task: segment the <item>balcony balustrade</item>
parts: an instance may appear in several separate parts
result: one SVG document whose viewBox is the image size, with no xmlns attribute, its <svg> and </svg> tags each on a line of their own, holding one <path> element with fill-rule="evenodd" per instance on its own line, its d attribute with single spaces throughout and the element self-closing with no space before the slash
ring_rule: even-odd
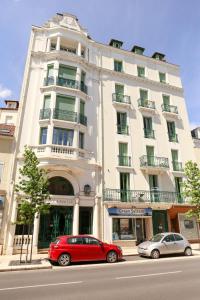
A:
<svg viewBox="0 0 200 300">
<path fill-rule="evenodd" d="M 174 142 L 178 143 L 178 135 L 176 134 L 172 134 L 174 135 L 169 135 L 169 140 L 170 142 Z"/>
<path fill-rule="evenodd" d="M 87 94 L 88 90 L 88 89 L 84 82 L 79 82 L 75 80 L 65 78 L 61 77 L 57 77 L 56 79 L 52 76 L 50 77 L 46 77 L 44 80 L 44 86 L 55 85 L 55 84 L 59 86 L 75 89 L 76 89 L 80 90 L 86 94 Z"/>
<path fill-rule="evenodd" d="M 117 133 L 120 134 L 128 135 L 129 133 L 128 126 L 124 124 L 118 124 L 117 127 Z"/>
<path fill-rule="evenodd" d="M 145 167 L 149 168 L 147 167 L 159 168 L 164 169 L 169 168 L 169 165 L 168 158 L 162 157 L 150 156 L 144 155 L 140 157 L 140 165 L 141 167 Z"/>
<path fill-rule="evenodd" d="M 104 192 L 104 201 L 113 201 L 126 202 L 143 203 L 141 202 L 155 203 L 159 202 L 160 203 L 176 203 L 178 204 L 185 203 L 185 201 L 180 193 L 174 192 L 165 191 L 161 191 L 155 190 L 156 191 L 136 190 L 129 190 L 109 189 L 105 189 Z"/>
<path fill-rule="evenodd" d="M 178 111 L 177 106 L 168 105 L 166 104 L 162 104 L 162 110 L 163 112 L 167 112 L 171 113 L 178 114 Z"/>
<path fill-rule="evenodd" d="M 146 108 L 153 109 L 154 111 L 155 107 L 155 103 L 156 102 L 147 100 L 139 99 L 138 100 L 138 107 Z"/>
<path fill-rule="evenodd" d="M 62 110 L 58 109 L 54 109 L 53 112 L 53 117 L 54 119 L 68 121 L 73 122 L 77 122 L 78 118 L 77 117 L 77 113 L 72 111 Z"/>
<path fill-rule="evenodd" d="M 172 161 L 173 169 L 173 171 L 182 172 L 184 171 L 183 167 L 181 162 L 176 161 Z"/>
<path fill-rule="evenodd" d="M 148 129 L 144 128 L 144 137 L 146 138 L 150 138 L 154 139 L 155 137 L 154 130 L 150 129 Z"/>
<path fill-rule="evenodd" d="M 130 98 L 130 96 L 125 95 L 117 93 L 113 93 L 112 96 L 113 103 L 114 102 L 126 104 L 130 104 L 131 103 Z"/>
<path fill-rule="evenodd" d="M 122 155 L 118 155 L 118 162 L 119 166 L 126 166 L 130 167 L 131 165 L 131 157 L 130 156 Z"/>
</svg>

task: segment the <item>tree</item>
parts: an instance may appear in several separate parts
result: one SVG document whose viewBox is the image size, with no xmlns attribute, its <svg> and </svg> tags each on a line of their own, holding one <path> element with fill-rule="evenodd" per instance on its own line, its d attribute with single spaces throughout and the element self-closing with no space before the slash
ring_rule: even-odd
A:
<svg viewBox="0 0 200 300">
<path fill-rule="evenodd" d="M 185 197 L 189 199 L 189 202 L 192 206 L 192 208 L 188 211 L 187 216 L 190 217 L 195 217 L 197 221 L 198 233 L 198 239 L 200 240 L 199 232 L 200 216 L 200 170 L 197 165 L 198 164 L 191 161 L 188 161 L 185 166 L 185 167 L 184 171 L 186 176 L 186 180 L 183 183 L 183 193 Z"/>
<path fill-rule="evenodd" d="M 23 167 L 19 169 L 20 176 L 19 177 L 19 183 L 15 185 L 15 190 L 17 193 L 18 209 L 17 224 L 22 224 L 22 241 L 20 257 L 20 261 L 21 263 L 22 252 L 24 240 L 24 228 L 27 227 L 28 229 L 28 239 L 26 253 L 26 263 L 28 258 L 29 246 L 29 236 L 33 230 L 34 218 L 39 216 L 40 213 L 47 214 L 49 211 L 49 205 L 47 201 L 50 197 L 48 189 L 49 182 L 45 170 L 39 167 L 39 162 L 35 154 L 31 148 L 25 147 L 24 154 L 24 162 Z M 33 242 L 31 238 L 30 263 L 32 259 L 32 246 Z"/>
</svg>

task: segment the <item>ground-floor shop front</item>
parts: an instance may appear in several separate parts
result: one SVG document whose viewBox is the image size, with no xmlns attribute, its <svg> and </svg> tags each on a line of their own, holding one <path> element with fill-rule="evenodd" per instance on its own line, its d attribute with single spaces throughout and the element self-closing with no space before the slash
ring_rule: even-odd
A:
<svg viewBox="0 0 200 300">
<path fill-rule="evenodd" d="M 144 240 L 149 239 L 152 235 L 152 208 L 138 208 L 116 207 L 104 207 L 104 240 L 106 241 L 115 243 L 122 246 L 133 246 Z"/>
</svg>

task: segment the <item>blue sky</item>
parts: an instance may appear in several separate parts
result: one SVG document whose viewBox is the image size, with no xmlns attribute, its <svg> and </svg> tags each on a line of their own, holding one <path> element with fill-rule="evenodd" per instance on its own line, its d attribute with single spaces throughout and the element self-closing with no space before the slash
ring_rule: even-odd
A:
<svg viewBox="0 0 200 300">
<path fill-rule="evenodd" d="M 124 41 L 124 49 L 131 49 L 133 44 L 140 45 L 146 48 L 145 54 L 150 55 L 156 51 L 166 54 L 166 57 L 169 62 L 175 63 L 181 66 L 181 74 L 190 121 L 192 127 L 200 125 L 200 99 L 199 95 L 200 77 L 200 0 L 194 0 L 187 1 L 181 0 L 70 0 L 0 0 L 1 13 L 0 24 L 0 63 L 1 67 L 0 78 L 0 97 L 1 105 L 4 99 L 19 99 L 20 90 L 22 81 L 25 60 L 26 56 L 31 25 L 41 25 L 48 19 L 58 12 L 68 12 L 76 15 L 81 25 L 86 28 L 93 39 L 103 43 L 108 43 L 111 37 Z"/>
</svg>

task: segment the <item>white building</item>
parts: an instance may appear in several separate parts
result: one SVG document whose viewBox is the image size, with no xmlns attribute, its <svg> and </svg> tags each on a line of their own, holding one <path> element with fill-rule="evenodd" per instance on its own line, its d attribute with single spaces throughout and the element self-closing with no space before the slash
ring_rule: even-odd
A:
<svg viewBox="0 0 200 300">
<path fill-rule="evenodd" d="M 191 132 L 193 140 L 194 149 L 197 163 L 200 168 L 200 127 L 196 127 L 198 128 L 193 129 Z"/>
<path fill-rule="evenodd" d="M 20 167 L 25 144 L 31 146 L 35 151 L 42 167 L 46 169 L 50 178 L 51 210 L 50 214 L 35 220 L 33 236 L 34 249 L 47 247 L 51 240 L 60 234 L 68 234 L 89 233 L 106 241 L 133 244 L 138 240 L 146 238 L 159 231 L 177 228 L 179 207 L 187 209 L 180 193 L 184 162 L 190 159 L 194 160 L 194 153 L 178 66 L 166 62 L 163 54 L 157 52 L 151 57 L 144 56 L 144 48 L 136 46 L 130 51 L 122 50 L 122 41 L 112 40 L 108 46 L 93 41 L 79 23 L 75 16 L 67 14 L 58 14 L 41 27 L 33 26 L 29 46 L 20 100 L 20 120 L 16 153 L 16 171 Z M 21 228 L 10 223 L 4 252 L 10 253 L 17 248 L 16 240 L 21 235 Z M 17 211 L 15 196 L 12 200 L 12 223 L 16 220 Z M 18 176 L 18 170 L 14 175 L 16 183 Z"/>
<path fill-rule="evenodd" d="M 5 106 L 0 108 L 0 255 L 1 255 L 3 247 L 6 229 L 8 224 L 7 220 L 8 220 L 9 211 L 12 188 L 12 182 L 11 178 L 13 162 L 13 157 L 16 141 L 15 132 L 15 128 L 17 120 L 18 110 L 18 101 L 12 100 L 5 100 Z"/>
</svg>

